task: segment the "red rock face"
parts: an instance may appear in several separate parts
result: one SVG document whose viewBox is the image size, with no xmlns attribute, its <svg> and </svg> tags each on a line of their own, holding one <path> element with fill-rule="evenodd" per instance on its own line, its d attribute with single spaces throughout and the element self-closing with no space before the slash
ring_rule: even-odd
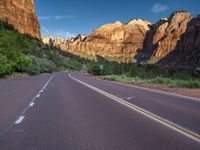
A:
<svg viewBox="0 0 200 150">
<path fill-rule="evenodd" d="M 74 53 L 79 54 L 81 53 L 93 56 L 99 55 L 105 57 L 117 57 L 122 59 L 123 62 L 127 58 L 135 58 L 137 62 L 153 63 L 157 63 L 163 66 L 168 64 L 175 67 L 182 63 L 182 66 L 200 66 L 200 53 L 200 40 L 199 17 L 192 19 L 190 13 L 185 11 L 173 13 L 168 19 L 162 18 L 158 22 L 153 24 L 149 22 L 143 20 L 137 19 L 131 21 L 127 24 L 123 24 L 119 22 L 112 24 L 103 25 L 103 26 L 95 30 L 88 36 L 84 36 L 80 35 L 74 39 L 68 40 L 53 40 L 54 46 L 57 46 L 64 50 Z"/>
<path fill-rule="evenodd" d="M 192 18 L 189 12 L 183 11 L 181 12 L 176 12 L 171 15 L 167 20 L 167 18 L 163 18 L 159 21 L 151 26 L 151 30 L 148 32 L 142 49 L 139 53 L 137 57 L 139 61 L 143 61 L 144 60 L 149 63 L 155 63 L 165 57 L 170 53 L 176 49 L 178 42 L 184 34 L 188 28 L 187 25 L 190 21 Z"/>
<path fill-rule="evenodd" d="M 192 18 L 189 12 L 188 12 L 182 11 L 184 12 L 176 12 L 171 15 L 168 19 L 162 19 L 156 23 L 152 25 L 151 29 L 147 34 L 147 36 L 145 40 L 143 49 L 142 50 L 144 55 L 145 53 L 149 56 L 147 58 L 149 62 L 154 63 L 155 63 L 167 55 L 176 48 L 177 44 L 181 37 L 185 32 L 186 31 L 188 22 L 192 19 Z"/>
<path fill-rule="evenodd" d="M 174 51 L 173 51 L 168 55 L 157 63 L 168 68 L 185 68 L 192 69 L 190 68 L 196 69 L 194 68 L 200 67 L 200 16 L 194 18 L 188 23 L 187 28 L 185 32 L 181 37 Z"/>
<path fill-rule="evenodd" d="M 157 43 L 157 47 L 154 51 L 154 52 L 153 56 L 157 58 L 158 59 L 162 58 L 168 54 L 176 48 L 177 43 L 180 39 L 181 35 L 185 32 L 187 28 L 187 24 L 192 18 L 189 12 L 177 12 L 173 14 L 170 16 L 169 21 L 163 24 L 158 28 L 156 34 L 155 32 L 154 40 L 155 38 Z"/>
<path fill-rule="evenodd" d="M 61 44 L 62 49 L 73 53 L 82 53 L 93 56 L 99 55 L 105 57 L 115 57 L 124 59 L 129 58 L 133 58 L 136 54 L 138 49 L 142 48 L 143 47 L 143 43 L 146 36 L 146 34 L 149 29 L 149 25 L 151 25 L 151 23 L 143 20 L 138 19 L 134 19 L 127 24 L 123 24 L 119 22 L 115 22 L 114 24 L 110 24 L 104 25 L 101 27 L 93 31 L 91 35 L 87 36 L 80 35 L 74 39 L 66 41 L 65 43 Z M 46 37 L 45 40 L 46 42 Z"/>
<path fill-rule="evenodd" d="M 40 31 L 40 27 L 36 16 L 35 14 L 34 1 L 32 0 L 0 0 L 0 20 L 6 22 L 11 25 L 21 33 L 26 33 L 35 38 L 40 39 L 41 39 Z"/>
</svg>

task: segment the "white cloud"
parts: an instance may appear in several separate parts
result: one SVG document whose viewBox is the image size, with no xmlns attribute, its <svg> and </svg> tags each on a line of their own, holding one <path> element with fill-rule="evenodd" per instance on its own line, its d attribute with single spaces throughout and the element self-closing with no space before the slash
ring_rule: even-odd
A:
<svg viewBox="0 0 200 150">
<path fill-rule="evenodd" d="M 39 16 L 38 19 L 41 20 L 48 20 L 53 18 L 50 16 Z"/>
<path fill-rule="evenodd" d="M 62 30 L 62 29 L 51 31 L 50 32 L 47 28 L 42 26 L 41 29 L 42 35 L 44 36 L 48 36 L 49 35 L 55 37 L 61 37 L 67 39 L 72 38 L 70 37 L 75 37 L 76 35 L 67 31 Z"/>
<path fill-rule="evenodd" d="M 76 36 L 76 35 L 67 31 L 65 31 L 61 29 L 61 30 L 54 31 L 52 34 L 52 36 L 57 37 L 61 37 L 67 39 L 71 38 Z"/>
<path fill-rule="evenodd" d="M 59 16 L 54 16 L 54 19 L 58 20 L 63 19 L 71 19 L 79 17 L 76 15 L 57 15 Z"/>
<path fill-rule="evenodd" d="M 157 4 L 154 4 L 151 10 L 152 12 L 157 13 L 163 12 L 167 10 L 169 8 L 167 7 L 169 6 L 165 5 L 159 3 L 155 3 Z"/>
<path fill-rule="evenodd" d="M 79 17 L 76 15 L 56 15 L 54 16 L 39 16 L 38 19 L 41 20 L 49 20 L 53 19 L 57 20 L 66 19 L 71 19 Z"/>
<path fill-rule="evenodd" d="M 49 34 L 51 33 L 49 31 L 46 27 L 42 26 L 41 26 L 41 29 L 42 33 Z"/>
</svg>

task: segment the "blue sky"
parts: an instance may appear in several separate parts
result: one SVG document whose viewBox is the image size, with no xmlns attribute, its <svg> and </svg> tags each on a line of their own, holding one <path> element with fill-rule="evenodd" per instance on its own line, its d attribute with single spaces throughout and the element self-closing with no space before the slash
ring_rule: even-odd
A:
<svg viewBox="0 0 200 150">
<path fill-rule="evenodd" d="M 50 34 L 54 36 L 61 36 L 67 38 L 81 33 L 84 34 L 88 34 L 92 32 L 92 30 L 104 24 L 114 22 L 118 20 L 126 24 L 130 19 L 139 18 L 151 21 L 156 21 L 163 17 L 168 17 L 173 12 L 177 10 L 186 10 L 190 11 L 193 16 L 200 14 L 200 10 L 199 8 L 200 4 L 200 0 L 136 0 L 75 0 L 35 0 L 36 11 L 41 27 L 42 35 L 46 35 Z"/>
</svg>

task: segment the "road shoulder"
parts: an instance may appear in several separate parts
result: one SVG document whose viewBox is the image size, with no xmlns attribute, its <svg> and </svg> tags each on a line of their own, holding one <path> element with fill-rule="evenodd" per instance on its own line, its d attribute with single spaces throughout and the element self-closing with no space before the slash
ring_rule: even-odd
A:
<svg viewBox="0 0 200 150">
<path fill-rule="evenodd" d="M 131 82 L 127 83 L 122 82 L 118 81 L 112 81 L 106 80 L 98 76 L 94 76 L 90 74 L 85 73 L 85 75 L 98 80 L 101 80 L 114 83 L 116 84 L 125 85 L 123 86 L 137 87 L 143 89 L 150 90 L 154 91 L 161 92 L 168 94 L 172 94 L 189 97 L 196 98 L 200 100 L 200 88 L 190 89 L 191 88 L 174 87 L 172 88 L 165 85 L 159 84 L 140 84 Z"/>
</svg>

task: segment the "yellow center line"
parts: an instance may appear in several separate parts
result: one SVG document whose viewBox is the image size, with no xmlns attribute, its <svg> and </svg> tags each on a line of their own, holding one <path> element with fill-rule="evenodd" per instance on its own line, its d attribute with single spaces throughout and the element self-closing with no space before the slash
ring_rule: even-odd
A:
<svg viewBox="0 0 200 150">
<path fill-rule="evenodd" d="M 73 75 L 69 74 L 68 76 L 72 79 L 89 88 L 103 95 L 108 97 L 117 102 L 118 102 L 123 105 L 133 110 L 138 112 L 143 115 L 165 126 L 187 137 L 191 139 L 200 143 L 200 135 L 194 132 L 189 130 L 189 129 L 183 127 L 171 121 L 161 117 L 155 114 L 144 109 L 126 101 L 111 94 L 95 87 L 79 80 L 71 76 Z"/>
</svg>

